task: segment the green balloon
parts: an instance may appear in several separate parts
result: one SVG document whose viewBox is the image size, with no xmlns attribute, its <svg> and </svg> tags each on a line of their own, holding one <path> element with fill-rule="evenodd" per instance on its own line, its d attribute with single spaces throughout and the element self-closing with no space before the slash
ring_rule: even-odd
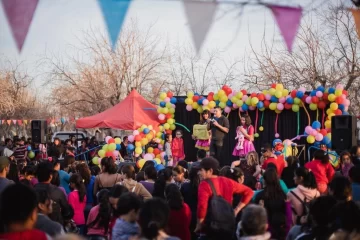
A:
<svg viewBox="0 0 360 240">
<path fill-rule="evenodd" d="M 32 159 L 33 158 L 35 157 L 35 153 L 32 151 L 31 150 L 28 154 L 28 157 Z"/>
</svg>

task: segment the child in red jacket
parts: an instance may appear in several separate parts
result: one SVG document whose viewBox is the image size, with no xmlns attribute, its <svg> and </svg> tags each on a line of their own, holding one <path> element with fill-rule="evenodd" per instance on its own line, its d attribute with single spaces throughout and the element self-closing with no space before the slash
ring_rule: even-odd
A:
<svg viewBox="0 0 360 240">
<path fill-rule="evenodd" d="M 329 156 L 327 153 L 322 150 L 317 150 L 314 154 L 313 159 L 314 160 L 305 164 L 305 168 L 309 169 L 309 171 L 312 171 L 315 177 L 317 184 L 318 191 L 322 194 L 326 194 L 327 192 L 327 186 L 334 176 L 335 172 L 332 166 L 329 162 Z"/>
<path fill-rule="evenodd" d="M 173 159 L 173 166 L 176 166 L 177 162 L 185 159 L 184 148 L 184 146 L 182 136 L 182 131 L 180 130 L 178 130 L 175 132 L 176 136 L 172 141 L 171 146 L 172 155 Z"/>
</svg>

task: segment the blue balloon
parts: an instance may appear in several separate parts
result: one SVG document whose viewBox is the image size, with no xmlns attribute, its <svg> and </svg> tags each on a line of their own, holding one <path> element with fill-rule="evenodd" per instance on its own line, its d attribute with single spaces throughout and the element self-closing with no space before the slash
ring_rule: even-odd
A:
<svg viewBox="0 0 360 240">
<path fill-rule="evenodd" d="M 331 87 L 330 89 L 329 87 L 328 93 L 331 94 L 335 93 L 335 88 Z"/>
<path fill-rule="evenodd" d="M 330 143 L 332 141 L 326 136 L 324 136 L 322 141 L 323 145 L 324 143 L 325 145 Z"/>
<path fill-rule="evenodd" d="M 320 129 L 321 127 L 321 123 L 318 121 L 314 121 L 312 124 L 312 128 L 316 129 Z"/>
<path fill-rule="evenodd" d="M 332 146 L 331 142 L 330 142 L 327 144 L 326 145 L 327 148 L 331 148 Z"/>
<path fill-rule="evenodd" d="M 199 93 L 195 92 L 197 93 L 194 93 L 195 96 L 199 96 Z"/>
<path fill-rule="evenodd" d="M 296 97 L 301 99 L 304 95 L 305 94 L 301 91 L 297 91 L 296 96 Z"/>
<path fill-rule="evenodd" d="M 316 96 L 316 90 L 312 90 L 310 94 L 310 96 Z"/>
<path fill-rule="evenodd" d="M 157 164 L 158 163 L 154 160 L 151 160 L 154 164 L 155 168 Z"/>
<path fill-rule="evenodd" d="M 176 104 L 177 103 L 177 99 L 174 97 L 173 96 L 170 100 L 170 101 L 172 104 Z"/>
<path fill-rule="evenodd" d="M 317 92 L 318 91 L 324 92 L 325 90 L 326 89 L 322 86 L 318 86 L 317 88 Z"/>
<path fill-rule="evenodd" d="M 232 107 L 233 105 L 234 104 L 230 101 L 232 100 L 228 100 L 226 104 L 227 106 Z"/>
<path fill-rule="evenodd" d="M 247 104 L 243 104 L 242 107 L 243 111 L 247 111 L 249 108 Z"/>
<path fill-rule="evenodd" d="M 119 150 L 117 151 L 121 150 L 121 144 L 116 144 L 116 150 Z"/>
<path fill-rule="evenodd" d="M 161 164 L 157 164 L 155 167 L 156 170 L 159 171 L 165 169 L 165 167 Z"/>
<path fill-rule="evenodd" d="M 218 100 L 215 101 L 217 107 L 218 106 L 219 106 L 220 101 Z"/>
<path fill-rule="evenodd" d="M 161 100 L 160 105 L 161 107 L 165 107 L 166 105 L 166 103 L 162 101 Z"/>
<path fill-rule="evenodd" d="M 341 111 L 344 111 L 345 107 L 343 104 L 339 104 L 338 107 Z"/>
<path fill-rule="evenodd" d="M 129 152 L 132 152 L 135 148 L 133 144 L 128 144 L 127 149 Z"/>
<path fill-rule="evenodd" d="M 294 103 L 294 99 L 291 97 L 290 97 L 286 99 L 286 102 L 289 104 L 293 104 Z"/>
<path fill-rule="evenodd" d="M 27 151 L 31 151 L 32 150 L 31 146 L 28 146 L 27 149 Z"/>
<path fill-rule="evenodd" d="M 143 133 L 145 134 L 147 134 L 151 131 L 147 128 L 144 128 Z"/>
<path fill-rule="evenodd" d="M 315 147 L 320 147 L 320 142 L 316 141 L 314 144 Z"/>
<path fill-rule="evenodd" d="M 260 100 L 257 104 L 257 108 L 260 109 L 264 107 L 264 103 L 261 101 Z"/>
<path fill-rule="evenodd" d="M 202 105 L 204 98 L 201 98 L 196 102 L 200 105 Z"/>
<path fill-rule="evenodd" d="M 343 110 L 342 115 L 350 115 L 348 112 L 344 111 Z"/>
<path fill-rule="evenodd" d="M 271 97 L 270 101 L 276 103 L 278 102 L 278 98 L 275 96 L 271 96 Z"/>
</svg>

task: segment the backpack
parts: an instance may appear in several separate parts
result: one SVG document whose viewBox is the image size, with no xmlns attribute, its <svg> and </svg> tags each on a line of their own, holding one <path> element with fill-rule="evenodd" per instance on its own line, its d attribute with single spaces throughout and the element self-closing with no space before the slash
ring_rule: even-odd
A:
<svg viewBox="0 0 360 240">
<path fill-rule="evenodd" d="M 300 221 L 303 216 L 307 216 L 309 212 L 310 206 L 310 201 L 306 201 L 306 197 L 305 196 L 304 200 L 300 200 L 302 199 L 296 194 L 292 191 L 289 192 L 302 204 L 303 208 L 303 212 L 301 216 L 297 216 L 296 220 L 296 224 L 301 224 Z M 297 214 L 293 208 L 293 211 L 296 216 Z"/>
<path fill-rule="evenodd" d="M 208 179 L 204 180 L 210 185 L 213 194 L 209 200 L 207 212 L 204 221 L 205 234 L 210 235 L 216 235 L 224 233 L 228 233 L 230 234 L 234 233 L 236 229 L 235 216 L 234 211 L 232 207 L 222 196 L 218 195 L 212 181 Z"/>
</svg>

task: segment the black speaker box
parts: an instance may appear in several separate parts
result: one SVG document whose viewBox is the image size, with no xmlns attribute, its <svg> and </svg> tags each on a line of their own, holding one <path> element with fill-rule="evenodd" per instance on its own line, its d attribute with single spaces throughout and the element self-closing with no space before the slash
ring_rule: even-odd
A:
<svg viewBox="0 0 360 240">
<path fill-rule="evenodd" d="M 32 120 L 31 125 L 31 134 L 33 143 L 46 143 L 47 139 L 46 140 L 47 134 L 47 124 L 46 120 Z"/>
<path fill-rule="evenodd" d="M 350 150 L 351 147 L 356 145 L 357 143 L 357 137 L 356 118 L 355 116 L 347 115 L 341 115 L 339 116 L 333 116 L 331 119 L 331 137 L 332 149 L 340 152 L 346 150 Z"/>
</svg>

